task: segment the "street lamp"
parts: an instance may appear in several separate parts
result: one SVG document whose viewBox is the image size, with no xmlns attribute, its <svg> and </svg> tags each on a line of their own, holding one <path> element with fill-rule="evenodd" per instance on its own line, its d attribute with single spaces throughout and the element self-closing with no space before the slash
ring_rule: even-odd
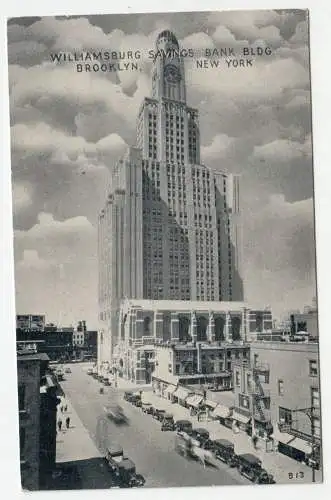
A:
<svg viewBox="0 0 331 500">
<path fill-rule="evenodd" d="M 302 413 L 306 415 L 309 418 L 311 426 L 311 442 L 312 454 L 313 460 L 315 457 L 315 437 L 314 416 L 314 412 L 315 408 L 313 407 L 307 407 L 309 408 L 305 408 L 292 410 L 292 413 Z M 315 473 L 315 465 L 313 462 L 312 467 L 312 483 L 316 482 Z"/>
</svg>

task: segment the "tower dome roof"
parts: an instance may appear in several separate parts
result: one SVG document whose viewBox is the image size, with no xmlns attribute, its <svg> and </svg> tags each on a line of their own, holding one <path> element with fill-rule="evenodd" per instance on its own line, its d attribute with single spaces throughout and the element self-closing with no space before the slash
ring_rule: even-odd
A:
<svg viewBox="0 0 331 500">
<path fill-rule="evenodd" d="M 169 41 L 178 46 L 178 41 L 174 33 L 169 30 L 164 30 L 158 35 L 156 43 L 158 44 L 162 39 Z"/>
</svg>

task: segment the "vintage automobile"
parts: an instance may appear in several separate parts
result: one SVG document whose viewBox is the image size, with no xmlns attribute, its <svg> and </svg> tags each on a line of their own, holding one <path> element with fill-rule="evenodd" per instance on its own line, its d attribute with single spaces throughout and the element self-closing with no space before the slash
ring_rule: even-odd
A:
<svg viewBox="0 0 331 500">
<path fill-rule="evenodd" d="M 151 412 L 152 407 L 151 403 L 146 402 L 142 402 L 142 404 L 141 408 L 143 413 L 150 414 Z"/>
<path fill-rule="evenodd" d="M 111 386 L 111 382 L 109 378 L 110 377 L 104 377 L 103 380 L 103 384 L 106 386 Z"/>
<path fill-rule="evenodd" d="M 56 372 L 56 376 L 58 380 L 59 381 L 63 381 L 64 379 L 64 374 L 63 370 L 58 369 Z"/>
<path fill-rule="evenodd" d="M 135 394 L 132 396 L 131 403 L 135 406 L 140 408 L 142 407 L 142 403 L 141 396 L 139 394 Z"/>
<path fill-rule="evenodd" d="M 118 474 L 119 472 L 119 467 L 120 463 L 124 460 L 124 455 L 123 448 L 118 445 L 113 445 L 106 450 L 106 454 L 105 458 L 108 465 L 112 473 Z"/>
<path fill-rule="evenodd" d="M 185 432 L 179 431 L 176 433 L 175 442 L 175 451 L 181 455 L 192 457 L 192 446 L 197 446 L 198 448 L 199 444 L 198 441 L 195 440 L 188 434 Z"/>
<path fill-rule="evenodd" d="M 228 440 L 224 439 L 218 439 L 213 442 L 213 448 L 216 458 L 222 461 L 227 464 L 231 467 L 235 467 L 237 464 L 237 458 L 234 451 L 234 444 Z"/>
<path fill-rule="evenodd" d="M 210 436 L 209 431 L 203 428 L 196 428 L 192 430 L 192 437 L 197 440 L 202 448 L 210 450 L 213 448 L 213 443 L 210 439 Z"/>
<path fill-rule="evenodd" d="M 93 373 L 93 372 L 92 368 L 88 368 L 87 370 L 87 374 L 90 375 L 94 374 Z"/>
<path fill-rule="evenodd" d="M 157 408 L 154 408 L 152 415 L 156 420 L 162 421 L 163 418 L 166 412 L 165 410 Z"/>
<path fill-rule="evenodd" d="M 71 374 L 72 372 L 70 367 L 66 367 L 68 368 L 65 368 L 65 373 L 67 374 Z"/>
<path fill-rule="evenodd" d="M 137 474 L 135 465 L 133 461 L 128 458 L 124 458 L 119 464 L 117 478 L 120 487 L 123 488 L 141 487 L 145 485 L 145 480 L 141 474 Z"/>
<path fill-rule="evenodd" d="M 177 420 L 175 424 L 175 429 L 180 432 L 183 432 L 190 435 L 192 432 L 192 427 L 193 427 L 191 422 L 187 420 Z"/>
<path fill-rule="evenodd" d="M 174 431 L 175 429 L 175 424 L 173 415 L 168 413 L 165 413 L 163 417 L 161 428 L 161 431 Z"/>
<path fill-rule="evenodd" d="M 125 393 L 124 391 L 124 397 L 123 395 L 124 400 L 129 401 L 127 402 L 131 402 L 133 395 L 134 394 L 130 391 L 126 391 Z"/>
<path fill-rule="evenodd" d="M 261 460 L 252 454 L 242 454 L 237 457 L 237 466 L 239 473 L 248 479 L 256 484 L 274 484 L 275 482 L 273 476 L 263 469 L 262 466 Z"/>
<path fill-rule="evenodd" d="M 104 407 L 104 411 L 108 418 L 112 420 L 116 423 L 125 423 L 127 422 L 127 418 L 125 414 L 122 407 L 116 404 L 112 405 L 109 405 Z"/>
</svg>

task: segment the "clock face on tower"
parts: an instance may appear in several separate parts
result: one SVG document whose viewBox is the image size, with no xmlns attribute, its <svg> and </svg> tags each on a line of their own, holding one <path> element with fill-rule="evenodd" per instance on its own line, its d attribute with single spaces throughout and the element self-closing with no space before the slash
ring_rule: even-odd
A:
<svg viewBox="0 0 331 500">
<path fill-rule="evenodd" d="M 180 71 L 179 70 L 176 66 L 172 64 L 168 64 L 165 68 L 164 71 L 164 75 L 167 82 L 172 83 L 178 83 L 181 79 Z"/>
</svg>

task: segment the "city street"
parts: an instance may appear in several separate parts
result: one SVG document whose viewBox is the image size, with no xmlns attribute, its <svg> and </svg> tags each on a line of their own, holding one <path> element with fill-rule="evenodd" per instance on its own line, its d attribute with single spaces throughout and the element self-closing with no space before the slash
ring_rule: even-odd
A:
<svg viewBox="0 0 331 500">
<path fill-rule="evenodd" d="M 113 443 L 119 444 L 123 447 L 125 454 L 135 462 L 137 468 L 137 472 L 143 475 L 146 481 L 146 487 L 208 486 L 215 485 L 250 484 L 247 480 L 241 477 L 236 470 L 230 469 L 220 462 L 218 468 L 208 466 L 204 469 L 201 464 L 178 455 L 174 449 L 176 435 L 172 432 L 161 432 L 160 424 L 151 417 L 142 413 L 140 409 L 135 407 L 123 400 L 123 390 L 117 390 L 110 387 L 104 387 L 105 394 L 99 394 L 100 384 L 86 373 L 87 364 L 70 364 L 72 374 L 66 374 L 66 380 L 60 383 L 79 418 L 99 450 L 103 454 L 106 447 Z M 116 401 L 122 406 L 129 421 L 129 425 L 117 425 L 105 416 L 103 406 Z"/>
</svg>

